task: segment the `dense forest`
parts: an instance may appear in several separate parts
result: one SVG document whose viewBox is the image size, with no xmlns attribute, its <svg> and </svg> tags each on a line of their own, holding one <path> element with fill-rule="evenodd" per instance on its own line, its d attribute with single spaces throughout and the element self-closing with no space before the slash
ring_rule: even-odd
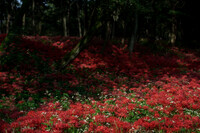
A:
<svg viewBox="0 0 200 133">
<path fill-rule="evenodd" d="M 199 21 L 198 16 L 199 10 L 197 1 L 177 0 L 164 0 L 160 1 L 152 0 L 151 1 L 145 0 L 127 0 L 125 1 L 119 0 L 62 0 L 58 1 L 54 0 L 1 0 L 0 5 L 0 33 L 7 33 L 10 31 L 17 30 L 17 33 L 28 35 L 48 35 L 53 36 L 57 35 L 68 36 L 84 36 L 90 28 L 98 22 L 103 24 L 95 35 L 104 39 L 123 38 L 132 40 L 133 42 L 138 41 L 141 39 L 150 39 L 151 41 L 158 40 L 164 40 L 172 44 L 191 40 L 194 41 L 199 41 Z"/>
<path fill-rule="evenodd" d="M 199 37 L 200 33 L 199 6 L 197 1 L 181 0 L 0 0 L 0 133 L 174 133 L 200 133 L 200 41 Z"/>
</svg>

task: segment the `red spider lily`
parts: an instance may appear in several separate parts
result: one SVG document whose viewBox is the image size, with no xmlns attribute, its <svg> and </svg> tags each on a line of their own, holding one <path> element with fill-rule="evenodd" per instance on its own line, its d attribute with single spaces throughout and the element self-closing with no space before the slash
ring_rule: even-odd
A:
<svg viewBox="0 0 200 133">
<path fill-rule="evenodd" d="M 0 88 L 3 93 L 0 101 L 3 107 L 7 107 L 10 109 L 4 109 L 0 110 L 2 114 L 7 114 L 14 122 L 6 123 L 2 119 L 0 129 L 5 132 L 17 131 L 24 132 L 53 132 L 58 133 L 74 129 L 80 129 L 86 132 L 108 132 L 115 133 L 141 131 L 148 132 L 153 130 L 155 132 L 162 130 L 165 132 L 180 132 L 183 128 L 188 131 L 192 130 L 197 131 L 200 127 L 200 120 L 198 116 L 200 107 L 200 96 L 199 65 L 200 59 L 192 53 L 186 53 L 177 49 L 175 50 L 185 56 L 184 60 L 175 55 L 163 56 L 154 55 L 148 51 L 138 49 L 133 53 L 131 59 L 125 48 L 121 48 L 116 45 L 110 45 L 109 48 L 106 48 L 104 54 L 100 54 L 101 50 L 101 45 L 97 41 L 95 46 L 91 46 L 86 50 L 82 51 L 76 59 L 72 63 L 72 68 L 65 68 L 71 74 L 54 73 L 42 74 L 34 70 L 30 67 L 28 72 L 24 71 L 19 73 L 15 70 L 8 72 L 0 72 Z M 44 61 L 48 61 L 49 66 L 54 61 L 58 61 L 68 52 L 73 48 L 78 39 L 74 38 L 64 38 L 58 37 L 52 38 L 36 36 L 38 37 L 23 37 L 22 44 L 12 44 L 11 47 L 29 55 L 33 52 Z M 50 101 L 47 97 L 41 98 L 45 103 L 35 110 L 22 113 L 16 110 L 15 103 L 21 104 L 25 104 L 32 101 L 35 94 L 39 93 L 43 90 L 51 88 L 53 91 L 61 89 L 65 93 L 73 95 L 74 90 L 72 91 L 65 88 L 66 87 L 73 88 L 80 87 L 81 85 L 85 87 L 87 91 L 95 92 L 99 89 L 103 98 L 99 101 L 93 100 L 96 98 L 90 98 L 89 102 L 77 101 L 79 102 L 65 101 L 69 102 L 69 107 L 63 110 L 61 101 L 54 101 L 54 95 L 50 96 Z M 23 91 L 27 91 L 32 96 L 22 100 L 15 101 L 15 97 Z M 39 79 L 44 76 L 50 82 L 41 82 Z M 41 43 L 41 39 L 45 39 L 47 43 Z M 75 71 L 78 74 L 75 76 L 71 70 Z M 24 69 L 29 67 L 26 65 L 22 64 Z M 60 82 L 65 82 L 61 87 Z M 6 54 L 10 55 L 10 50 Z M 186 71 L 183 75 L 180 73 Z M 33 59 L 30 63 L 34 63 Z M 8 93 L 11 97 L 7 97 Z M 12 115 L 8 111 L 12 111 Z M 132 116 L 130 112 L 134 112 Z M 25 83 L 30 80 L 30 83 Z"/>
</svg>

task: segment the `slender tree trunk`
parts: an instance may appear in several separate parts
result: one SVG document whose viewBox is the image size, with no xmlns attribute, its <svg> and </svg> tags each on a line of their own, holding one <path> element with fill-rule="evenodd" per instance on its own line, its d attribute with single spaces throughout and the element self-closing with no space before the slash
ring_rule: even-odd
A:
<svg viewBox="0 0 200 133">
<path fill-rule="evenodd" d="M 150 37 L 149 35 L 151 41 L 155 41 L 156 40 L 157 32 L 157 17 L 159 13 L 157 10 L 156 5 L 156 0 L 153 0 L 152 3 L 153 13 L 152 17 L 152 21 L 153 22 L 149 23 L 151 28 L 150 29 L 150 34 L 149 32 Z"/>
<path fill-rule="evenodd" d="M 67 31 L 67 18 L 64 14 L 63 19 L 63 30 L 64 36 L 68 36 Z"/>
<path fill-rule="evenodd" d="M 81 21 L 80 8 L 78 2 L 76 3 L 77 9 L 77 17 L 78 23 L 79 33 L 79 37 L 82 37 L 82 30 L 81 25 Z"/>
<path fill-rule="evenodd" d="M 42 28 L 42 23 L 43 22 L 39 21 L 38 28 L 38 33 L 41 34 Z"/>
<path fill-rule="evenodd" d="M 177 27 L 176 23 L 176 19 L 175 15 L 173 15 L 172 20 L 172 24 L 170 36 L 170 42 L 173 46 L 175 44 L 176 40 L 176 31 Z"/>
<path fill-rule="evenodd" d="M 25 29 L 26 21 L 26 14 L 24 13 L 22 20 L 22 24 L 23 30 Z"/>
<path fill-rule="evenodd" d="M 106 41 L 108 41 L 110 39 L 111 35 L 111 28 L 110 21 L 108 21 L 106 25 Z"/>
<path fill-rule="evenodd" d="M 172 31 L 170 37 L 170 42 L 173 46 L 176 40 L 176 33 L 175 32 L 176 26 L 173 22 L 172 27 Z"/>
<path fill-rule="evenodd" d="M 7 35 L 9 31 L 10 26 L 9 28 L 10 24 L 10 20 L 11 16 L 8 12 L 7 16 L 6 25 L 6 31 Z"/>
<path fill-rule="evenodd" d="M 88 0 L 84 0 L 84 33 L 82 34 L 86 35 L 88 27 Z"/>
<path fill-rule="evenodd" d="M 69 30 L 70 24 L 70 16 L 71 4 L 70 0 L 68 0 L 67 3 L 68 8 L 67 11 L 67 24 L 66 22 L 67 26 L 67 34 L 69 37 L 70 32 L 70 28 Z"/>
<path fill-rule="evenodd" d="M 115 27 L 116 22 L 114 21 L 113 20 L 112 31 L 112 37 L 110 38 L 114 39 L 115 35 L 115 29 L 116 25 Z"/>
<path fill-rule="evenodd" d="M 111 37 L 111 28 L 110 21 L 107 21 L 106 24 L 106 32 L 104 36 L 105 36 L 104 39 L 105 39 L 103 45 L 101 52 L 103 54 L 107 44 L 108 44 L 109 41 Z"/>
<path fill-rule="evenodd" d="M 70 15 L 71 1 L 70 0 L 64 1 L 61 0 L 61 7 L 63 10 L 62 14 L 63 28 L 63 32 L 64 36 L 69 36 L 69 30 L 70 24 L 69 26 L 70 22 Z"/>
<path fill-rule="evenodd" d="M 122 20 L 122 26 L 123 34 L 121 42 L 123 45 L 125 42 L 125 31 L 126 33 L 125 26 L 125 22 L 126 21 Z"/>
<path fill-rule="evenodd" d="M 0 20 L 0 34 L 4 33 L 2 31 L 2 20 Z"/>
<path fill-rule="evenodd" d="M 33 33 L 35 36 L 35 0 L 32 0 L 32 25 Z"/>
<path fill-rule="evenodd" d="M 136 8 L 135 15 L 135 19 L 134 23 L 135 23 L 133 32 L 132 33 L 130 42 L 129 47 L 129 49 L 130 55 L 133 51 L 134 45 L 136 41 L 137 37 L 138 23 L 138 12 Z"/>
<path fill-rule="evenodd" d="M 0 20 L 0 34 L 5 33 L 4 29 L 4 25 L 3 20 Z"/>
<path fill-rule="evenodd" d="M 66 7 L 67 9 L 69 8 L 65 5 L 68 5 L 64 2 L 66 1 L 61 0 L 60 3 L 61 8 L 63 11 L 61 15 L 61 18 L 63 26 L 63 34 L 64 36 L 68 36 L 67 29 L 68 28 L 67 25 L 67 20 L 66 11 Z"/>
<path fill-rule="evenodd" d="M 149 27 L 146 27 L 145 32 L 145 37 L 149 38 L 150 34 L 149 36 Z M 149 25 L 149 19 L 146 19 L 146 24 Z"/>
</svg>

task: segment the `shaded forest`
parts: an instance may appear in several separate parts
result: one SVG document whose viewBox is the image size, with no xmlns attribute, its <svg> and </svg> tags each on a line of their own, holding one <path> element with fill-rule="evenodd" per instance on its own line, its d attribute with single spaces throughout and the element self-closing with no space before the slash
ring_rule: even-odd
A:
<svg viewBox="0 0 200 133">
<path fill-rule="evenodd" d="M 169 44 L 181 44 L 186 43 L 183 45 L 195 45 L 198 40 L 199 42 L 199 34 L 198 3 L 182 0 L 147 1 L 131 0 L 124 1 L 118 0 L 108 0 L 104 1 L 92 0 L 60 0 L 59 2 L 55 0 L 23 0 L 19 2 L 18 0 L 1 0 L 0 7 L 0 33 L 14 32 L 25 35 L 38 35 L 59 36 L 57 35 L 66 36 L 77 36 L 81 37 L 85 35 L 89 29 L 99 21 L 103 24 L 95 35 L 105 40 L 114 39 L 114 38 L 127 39 L 131 42 L 137 42 L 146 39 L 152 42 L 159 40 L 165 41 Z M 192 41 L 193 43 L 188 44 L 187 41 Z"/>
<path fill-rule="evenodd" d="M 63 0 L 0 0 L 0 133 L 117 133 L 191 133 L 200 131 L 200 46 L 199 33 L 200 29 L 198 20 L 199 12 L 197 1 L 177 0 Z"/>
</svg>

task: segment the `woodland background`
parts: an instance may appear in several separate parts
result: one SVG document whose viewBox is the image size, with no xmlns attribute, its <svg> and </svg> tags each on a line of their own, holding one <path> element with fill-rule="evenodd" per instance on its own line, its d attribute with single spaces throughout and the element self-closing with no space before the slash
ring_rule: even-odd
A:
<svg viewBox="0 0 200 133">
<path fill-rule="evenodd" d="M 64 0 L 22 0 L 20 1 L 16 0 L 1 0 L 0 5 L 0 33 L 7 33 L 13 30 L 17 30 L 18 33 L 28 35 L 44 35 L 53 36 L 57 35 L 66 36 L 77 36 L 81 37 L 85 35 L 89 29 L 98 22 L 102 23 L 100 30 L 95 31 L 95 35 L 106 40 L 113 39 L 113 38 L 128 39 L 131 44 L 129 48 L 131 52 L 134 43 L 140 40 L 144 40 L 153 42 L 156 40 L 161 40 L 168 44 L 188 45 L 191 47 L 196 47 L 200 32 L 199 24 L 200 20 L 198 19 L 199 11 L 198 3 L 196 1 L 180 0 L 125 0 Z"/>
<path fill-rule="evenodd" d="M 199 5 L 197 1 L 181 0 L 20 0 L 0 0 L 0 133 L 107 133 L 170 133 L 174 132 L 179 133 L 200 133 L 200 128 L 200 34 Z"/>
</svg>

